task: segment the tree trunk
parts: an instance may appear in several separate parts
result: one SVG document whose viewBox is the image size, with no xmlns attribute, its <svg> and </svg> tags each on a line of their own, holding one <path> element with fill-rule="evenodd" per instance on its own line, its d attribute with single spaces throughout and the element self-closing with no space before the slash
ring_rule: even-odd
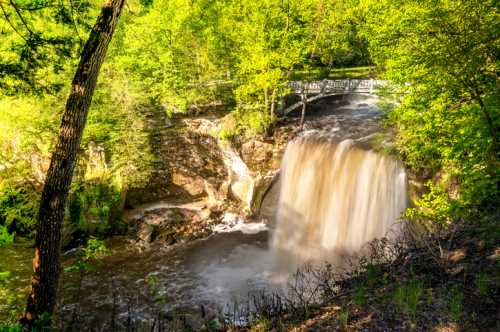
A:
<svg viewBox="0 0 500 332">
<path fill-rule="evenodd" d="M 273 89 L 271 97 L 271 107 L 270 112 L 271 120 L 274 121 L 275 114 L 276 102 L 276 89 Z"/>
<path fill-rule="evenodd" d="M 265 109 L 266 113 L 269 108 L 268 94 L 268 90 L 266 87 L 264 90 L 264 97 Z"/>
<path fill-rule="evenodd" d="M 301 96 L 302 102 L 302 109 L 300 121 L 300 130 L 303 130 L 304 120 L 305 122 L 305 116 L 307 104 L 307 96 L 304 91 Z"/>
<path fill-rule="evenodd" d="M 65 207 L 72 178 L 79 147 L 93 93 L 95 89 L 99 72 L 107 51 L 108 46 L 118 21 L 125 0 L 108 0 L 104 4 L 100 15 L 84 47 L 72 84 L 71 92 L 67 101 L 60 128 L 57 144 L 53 152 L 42 195 L 39 209 L 37 231 L 35 242 L 35 256 L 33 260 L 34 273 L 31 281 L 32 287 L 28 300 L 23 322 L 28 327 L 44 313 L 51 315 L 54 311 L 57 299 L 57 291 L 60 272 L 60 254 L 61 236 Z"/>
</svg>

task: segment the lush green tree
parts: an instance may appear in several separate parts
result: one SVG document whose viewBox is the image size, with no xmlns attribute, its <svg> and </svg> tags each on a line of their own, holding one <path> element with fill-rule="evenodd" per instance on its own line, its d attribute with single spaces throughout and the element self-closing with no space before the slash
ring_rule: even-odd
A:
<svg viewBox="0 0 500 332">
<path fill-rule="evenodd" d="M 60 90 L 63 85 L 60 79 L 61 73 L 68 70 L 75 63 L 67 60 L 75 60 L 89 31 L 92 18 L 97 15 L 98 5 L 97 1 L 64 1 L 60 2 L 49 0 L 1 0 L 0 5 L 0 34 L 2 42 L 0 44 L 0 88 L 5 93 L 13 94 L 20 93 L 54 93 Z"/>
<path fill-rule="evenodd" d="M 359 30 L 363 23 L 364 18 L 360 9 L 360 0 L 345 0 L 343 1 L 316 1 L 317 10 L 315 10 L 315 15 L 312 22 L 313 36 L 311 54 L 312 57 L 318 57 L 328 70 L 335 66 L 356 65 L 364 65 L 370 63 L 370 57 L 367 48 L 367 42 Z"/>
<path fill-rule="evenodd" d="M 368 23 L 365 32 L 370 45 L 371 55 L 378 65 L 385 68 L 387 78 L 400 86 L 399 90 L 405 94 L 400 103 L 391 115 L 391 119 L 398 129 L 398 147 L 408 165 L 416 170 L 423 170 L 431 174 L 443 169 L 449 184 L 458 181 L 463 202 L 469 204 L 479 204 L 485 201 L 498 202 L 499 192 L 499 156 L 497 132 L 500 124 L 500 60 L 498 56 L 500 52 L 500 15 L 497 1 L 470 0 L 428 1 L 399 0 L 395 1 L 372 1 L 364 8 Z"/>
<path fill-rule="evenodd" d="M 34 235 L 39 200 L 54 143 L 64 107 L 64 99 L 69 92 L 70 74 L 78 56 L 79 39 L 87 36 L 92 13 L 97 16 L 95 4 L 83 2 L 72 4 L 81 9 L 73 9 L 75 22 L 59 22 L 51 19 L 54 10 L 66 4 L 44 2 L 21 13 L 23 17 L 44 39 L 36 50 L 39 54 L 45 54 L 43 59 L 33 65 L 29 72 L 25 70 L 25 76 L 19 76 L 12 72 L 5 71 L 0 89 L 0 188 L 0 224 L 5 225 L 11 232 L 16 231 L 18 235 Z M 104 74 L 98 85 L 94 101 L 89 113 L 88 126 L 82 141 L 82 153 L 76 166 L 75 183 L 70 200 L 84 200 L 82 216 L 91 216 L 99 204 L 104 209 L 117 209 L 124 199 L 128 186 L 138 186 L 146 180 L 149 174 L 149 163 L 152 159 L 147 135 L 144 126 L 146 95 L 133 89 L 127 75 L 112 66 L 112 60 L 103 67 Z M 2 61 L 11 61 L 21 64 L 22 49 L 29 46 L 18 33 L 23 27 L 22 22 L 13 21 L 12 13 L 7 16 L 0 16 L 0 24 L 3 28 L 2 42 L 0 48 L 4 51 Z M 52 32 L 66 38 L 73 51 L 64 54 L 56 52 L 56 46 L 45 41 Z M 99 166 L 101 170 L 96 173 L 88 166 L 97 163 L 90 147 L 102 149 L 104 154 Z M 89 229 L 86 219 L 71 220 L 72 214 L 67 217 L 74 223 L 72 227 Z M 116 193 L 123 198 L 116 203 L 115 194 L 96 197 L 94 188 L 102 188 L 102 192 Z M 116 214 L 110 214 L 100 229 L 108 228 L 112 218 L 116 218 Z M 6 10 L 12 5 L 1 3 Z M 11 26 L 6 18 L 10 20 L 18 25 Z M 53 69 L 56 64 L 59 70 Z"/>
</svg>

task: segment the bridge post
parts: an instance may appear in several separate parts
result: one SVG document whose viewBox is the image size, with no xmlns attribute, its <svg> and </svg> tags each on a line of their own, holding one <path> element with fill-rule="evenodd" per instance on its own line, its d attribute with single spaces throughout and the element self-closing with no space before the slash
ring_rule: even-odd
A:
<svg viewBox="0 0 500 332">
<path fill-rule="evenodd" d="M 370 95 L 374 94 L 373 93 L 373 79 L 370 79 Z"/>
<path fill-rule="evenodd" d="M 320 93 L 320 94 L 324 94 L 325 93 L 326 87 L 328 83 L 329 82 L 325 79 L 324 79 L 321 84 Z"/>
</svg>

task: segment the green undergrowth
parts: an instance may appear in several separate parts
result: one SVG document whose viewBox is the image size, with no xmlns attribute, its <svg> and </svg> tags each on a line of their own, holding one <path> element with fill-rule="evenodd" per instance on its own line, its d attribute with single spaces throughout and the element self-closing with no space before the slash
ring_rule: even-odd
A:
<svg viewBox="0 0 500 332">
<path fill-rule="evenodd" d="M 369 257 L 360 260 L 343 279 L 338 279 L 319 270 L 314 270 L 309 273 L 324 276 L 320 305 L 308 305 L 308 310 L 296 310 L 297 306 L 285 310 L 277 316 L 268 307 L 259 314 L 265 319 L 268 330 L 295 330 L 386 331 L 396 330 L 425 331 L 447 328 L 475 331 L 495 330 L 499 327 L 495 316 L 500 306 L 500 257 L 498 250 L 500 235 L 498 225 L 492 225 L 492 220 L 499 217 L 497 212 L 482 212 L 467 218 L 444 231 L 421 237 L 419 241 L 412 240 L 403 246 L 395 245 L 379 246 L 385 253 L 375 260 Z M 262 324 L 260 319 L 255 319 L 256 325 L 248 328 L 252 331 Z M 329 287 L 323 287 L 329 283 Z"/>
<path fill-rule="evenodd" d="M 242 136 L 247 136 L 252 137 L 260 135 L 266 135 L 269 130 L 276 119 L 270 116 L 269 114 L 261 112 L 257 109 L 238 109 L 224 116 L 217 135 L 223 140 L 232 140 Z"/>
</svg>

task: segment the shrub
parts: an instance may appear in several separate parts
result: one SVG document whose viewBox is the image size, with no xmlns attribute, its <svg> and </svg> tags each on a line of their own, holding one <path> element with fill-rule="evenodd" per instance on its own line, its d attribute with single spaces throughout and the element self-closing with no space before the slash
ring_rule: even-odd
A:
<svg viewBox="0 0 500 332">
<path fill-rule="evenodd" d="M 248 136 L 265 135 L 273 123 L 274 119 L 266 112 L 261 111 L 260 109 L 250 108 L 237 108 L 223 118 L 219 132 L 219 137 L 224 140 L 229 140 L 243 134 Z"/>
<path fill-rule="evenodd" d="M 486 296 L 490 293 L 490 289 L 491 279 L 489 275 L 484 273 L 481 273 L 476 276 L 474 283 L 476 288 L 481 296 Z"/>
<path fill-rule="evenodd" d="M 97 261 L 111 254 L 111 250 L 105 246 L 105 242 L 91 236 L 88 240 L 86 245 L 78 250 L 77 254 L 78 258 L 76 262 L 72 265 L 66 268 L 64 272 L 74 272 L 86 270 L 93 267 L 90 261 Z"/>
<path fill-rule="evenodd" d="M 15 232 L 11 234 L 8 232 L 6 227 L 1 225 L 0 226 L 0 246 L 7 245 L 13 243 L 15 236 Z"/>
<path fill-rule="evenodd" d="M 452 201 L 447 193 L 442 188 L 430 181 L 427 181 L 426 186 L 429 191 L 416 201 L 417 208 L 410 208 L 406 210 L 406 216 L 411 220 L 425 220 L 423 221 L 431 220 L 441 225 L 447 225 L 452 219 L 455 213 L 457 207 L 456 202 Z"/>
<path fill-rule="evenodd" d="M 38 207 L 39 194 L 33 190 L 28 189 L 12 184 L 5 185 L 4 188 L 0 182 L 0 223 L 6 228 L 11 231 L 15 231 L 19 234 L 29 236 L 33 235 L 36 223 L 36 218 Z"/>
<path fill-rule="evenodd" d="M 120 190 L 109 181 L 105 179 L 97 183 L 77 183 L 75 186 L 76 188 L 70 197 L 68 211 L 69 217 L 72 225 L 85 234 L 89 236 L 103 236 L 114 231 L 114 226 L 118 225 L 114 217 L 113 212 L 118 210 L 120 202 Z"/>
<path fill-rule="evenodd" d="M 353 295 L 353 303 L 359 306 L 366 304 L 367 298 L 367 292 L 365 287 L 361 286 L 357 288 L 356 289 Z"/>
</svg>

